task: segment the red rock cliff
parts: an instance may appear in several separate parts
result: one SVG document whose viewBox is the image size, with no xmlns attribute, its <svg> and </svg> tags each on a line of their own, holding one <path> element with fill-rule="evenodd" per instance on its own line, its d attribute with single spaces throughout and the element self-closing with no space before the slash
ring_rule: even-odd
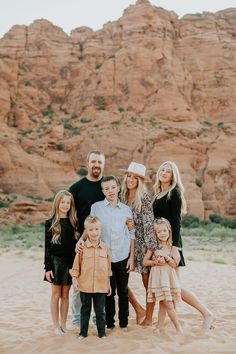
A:
<svg viewBox="0 0 236 354">
<path fill-rule="evenodd" d="M 65 188 L 78 178 L 76 172 L 84 163 L 86 153 L 93 148 L 103 149 L 107 157 L 106 172 L 121 175 L 120 168 L 126 168 L 131 160 L 144 163 L 152 170 L 165 160 L 173 160 L 178 164 L 186 187 L 189 211 L 203 218 L 213 213 L 231 217 L 236 217 L 236 160 L 235 153 L 236 131 L 235 121 L 236 83 L 235 75 L 236 59 L 236 9 L 227 9 L 214 14 L 210 13 L 187 15 L 180 19 L 172 12 L 153 6 L 147 1 L 137 1 L 136 5 L 130 6 L 119 20 L 105 24 L 97 33 L 86 27 L 73 29 L 70 36 L 46 20 L 37 20 L 29 26 L 14 26 L 0 41 L 0 147 L 1 161 L 0 174 L 2 191 L 46 197 L 50 196 L 60 188 Z"/>
</svg>

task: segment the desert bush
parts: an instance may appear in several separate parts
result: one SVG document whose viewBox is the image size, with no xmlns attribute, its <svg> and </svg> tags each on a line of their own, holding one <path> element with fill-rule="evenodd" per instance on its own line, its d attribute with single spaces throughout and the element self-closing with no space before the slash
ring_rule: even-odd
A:
<svg viewBox="0 0 236 354">
<path fill-rule="evenodd" d="M 9 202 L 2 200 L 0 200 L 0 208 L 5 208 L 9 207 Z"/>
<path fill-rule="evenodd" d="M 74 119 L 78 117 L 78 116 L 74 111 L 71 115 L 71 119 Z"/>
<path fill-rule="evenodd" d="M 195 183 L 200 189 L 202 186 L 202 181 L 200 179 L 196 178 Z"/>
<path fill-rule="evenodd" d="M 85 167 L 81 167 L 78 171 L 78 174 L 81 176 L 86 176 L 87 174 L 87 169 Z"/>
<path fill-rule="evenodd" d="M 230 229 L 235 229 L 236 227 L 236 219 L 232 219 L 221 217 L 220 215 L 216 214 L 213 214 L 209 215 L 209 220 L 214 223 L 217 224 L 219 224 L 225 227 L 232 228 Z"/>
<path fill-rule="evenodd" d="M 82 117 L 80 121 L 82 122 L 80 123 L 87 123 L 91 122 L 91 118 L 87 117 Z"/>
<path fill-rule="evenodd" d="M 224 129 L 225 127 L 223 122 L 219 122 L 217 125 L 218 128 L 220 129 Z"/>
<path fill-rule="evenodd" d="M 182 220 L 182 226 L 185 227 L 198 227 L 200 222 L 199 218 L 197 216 L 190 214 L 188 214 L 184 216 Z"/>
<path fill-rule="evenodd" d="M 26 80 L 24 84 L 26 85 L 24 86 L 32 86 L 32 84 L 30 80 Z"/>
<path fill-rule="evenodd" d="M 107 104 L 104 97 L 102 96 L 94 96 L 94 102 L 98 109 L 99 110 L 106 110 Z"/>
<path fill-rule="evenodd" d="M 43 117 L 44 116 L 49 116 L 47 117 L 52 118 L 54 114 L 54 112 L 51 107 L 51 105 L 48 105 L 46 110 L 42 112 Z"/>
<path fill-rule="evenodd" d="M 44 225 L 20 226 L 15 225 L 11 227 L 1 227 L 0 230 L 0 246 L 3 247 L 30 248 L 34 246 L 39 247 L 43 247 L 44 241 Z"/>
<path fill-rule="evenodd" d="M 61 143 L 57 143 L 56 145 L 56 149 L 59 151 L 63 151 L 63 144 Z"/>
</svg>

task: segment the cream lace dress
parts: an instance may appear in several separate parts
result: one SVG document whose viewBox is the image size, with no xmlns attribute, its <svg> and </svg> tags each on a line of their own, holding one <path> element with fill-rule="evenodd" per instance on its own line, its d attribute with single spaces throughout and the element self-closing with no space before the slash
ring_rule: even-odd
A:
<svg viewBox="0 0 236 354">
<path fill-rule="evenodd" d="M 155 266 L 151 267 L 149 278 L 148 288 L 147 293 L 147 302 L 162 301 L 164 300 L 177 302 L 181 301 L 181 288 L 179 280 L 176 273 L 175 269 L 166 264 L 162 266 Z"/>
</svg>

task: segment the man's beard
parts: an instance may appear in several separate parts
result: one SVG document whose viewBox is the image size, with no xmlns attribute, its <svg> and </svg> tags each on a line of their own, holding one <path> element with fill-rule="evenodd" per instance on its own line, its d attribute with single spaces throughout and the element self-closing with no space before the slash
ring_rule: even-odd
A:
<svg viewBox="0 0 236 354">
<path fill-rule="evenodd" d="M 101 168 L 92 168 L 92 176 L 95 178 L 99 177 L 101 174 Z"/>
</svg>

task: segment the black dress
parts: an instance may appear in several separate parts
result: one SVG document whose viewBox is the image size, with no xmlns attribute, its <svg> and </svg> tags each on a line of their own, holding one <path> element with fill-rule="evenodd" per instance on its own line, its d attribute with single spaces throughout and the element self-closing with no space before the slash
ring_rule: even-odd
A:
<svg viewBox="0 0 236 354">
<path fill-rule="evenodd" d="M 172 237 L 173 245 L 182 249 L 179 250 L 180 256 L 180 261 L 179 266 L 185 266 L 185 262 L 182 250 L 183 246 L 180 232 L 181 226 L 181 208 L 182 202 L 181 198 L 180 193 L 176 187 L 171 192 L 169 199 L 168 197 L 168 193 L 161 198 L 160 199 L 156 198 L 153 203 L 153 210 L 155 218 L 162 217 L 169 221 L 172 229 Z"/>
<path fill-rule="evenodd" d="M 59 238 L 60 243 L 55 244 L 51 242 L 52 238 L 52 232 L 50 229 L 52 222 L 52 218 L 45 221 L 45 254 L 44 258 L 45 272 L 52 270 L 54 277 L 55 278 L 51 280 L 54 285 L 72 285 L 72 280 L 69 271 L 72 267 L 75 255 L 75 247 L 76 243 L 75 234 L 75 230 L 71 224 L 69 218 L 61 218 L 60 221 L 61 231 L 60 240 Z M 47 280 L 45 276 L 44 280 Z"/>
</svg>

